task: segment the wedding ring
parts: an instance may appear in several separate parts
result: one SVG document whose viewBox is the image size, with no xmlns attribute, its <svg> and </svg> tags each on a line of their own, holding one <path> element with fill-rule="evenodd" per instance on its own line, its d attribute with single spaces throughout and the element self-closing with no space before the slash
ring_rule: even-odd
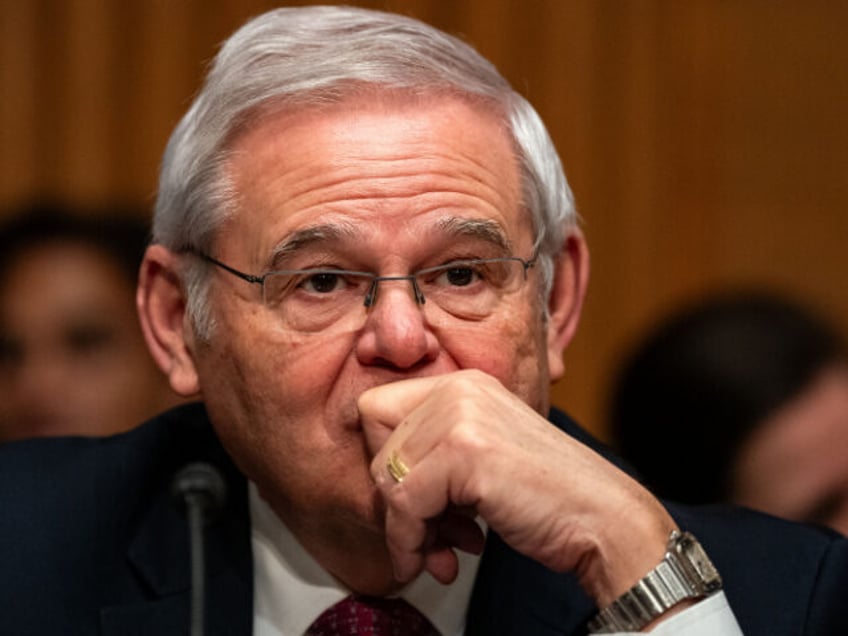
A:
<svg viewBox="0 0 848 636">
<path fill-rule="evenodd" d="M 388 459 L 387 466 L 388 471 L 391 476 L 397 483 L 401 483 L 410 471 L 408 467 L 399 457 L 397 450 L 394 450 Z"/>
</svg>

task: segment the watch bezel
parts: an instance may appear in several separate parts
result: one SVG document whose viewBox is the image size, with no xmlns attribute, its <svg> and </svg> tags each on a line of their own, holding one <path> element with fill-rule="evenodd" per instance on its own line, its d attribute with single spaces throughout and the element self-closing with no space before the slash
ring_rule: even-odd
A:
<svg viewBox="0 0 848 636">
<path fill-rule="evenodd" d="M 695 596 L 706 596 L 720 589 L 722 584 L 720 574 L 697 539 L 690 532 L 673 531 L 669 539 L 666 559 L 675 558 L 687 579 L 691 583 Z"/>
</svg>

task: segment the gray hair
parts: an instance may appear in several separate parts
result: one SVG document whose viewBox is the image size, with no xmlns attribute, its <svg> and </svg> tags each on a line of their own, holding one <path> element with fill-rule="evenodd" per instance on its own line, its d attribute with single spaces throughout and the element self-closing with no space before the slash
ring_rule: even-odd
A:
<svg viewBox="0 0 848 636">
<path fill-rule="evenodd" d="M 224 170 L 232 138 L 252 117 L 271 108 L 301 107 L 342 100 L 357 85 L 424 94 L 442 90 L 491 105 L 493 111 L 503 117 L 514 142 L 522 175 L 524 204 L 531 214 L 545 298 L 550 290 L 554 259 L 576 221 L 573 199 L 556 150 L 538 114 L 524 98 L 514 91 L 493 65 L 463 41 L 413 19 L 399 15 L 357 8 L 313 6 L 272 10 L 247 22 L 224 43 L 208 73 L 204 86 L 172 134 L 163 157 L 153 227 L 153 240 L 172 250 L 210 250 L 218 227 L 236 210 L 236 196 Z M 207 297 L 207 265 L 198 259 L 187 261 L 183 274 L 188 296 L 188 312 L 199 337 L 209 336 L 212 326 Z"/>
</svg>

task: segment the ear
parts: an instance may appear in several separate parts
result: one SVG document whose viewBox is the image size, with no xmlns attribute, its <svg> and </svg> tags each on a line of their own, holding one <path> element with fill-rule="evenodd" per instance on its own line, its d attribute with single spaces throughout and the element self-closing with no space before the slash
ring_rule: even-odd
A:
<svg viewBox="0 0 848 636">
<path fill-rule="evenodd" d="M 193 355 L 193 337 L 185 317 L 186 302 L 184 290 L 177 272 L 178 258 L 174 253 L 160 245 L 152 245 L 147 248 L 141 267 L 136 299 L 142 328 L 147 345 L 155 361 L 167 376 L 172 389 L 181 396 L 188 397 L 199 393 L 199 383 Z"/>
<path fill-rule="evenodd" d="M 555 381 L 562 377 L 565 371 L 563 357 L 563 352 L 574 336 L 579 322 L 589 277 L 589 252 L 582 232 L 575 228 L 568 236 L 562 250 L 554 263 L 552 287 L 548 302 L 547 349 L 551 381 Z"/>
</svg>

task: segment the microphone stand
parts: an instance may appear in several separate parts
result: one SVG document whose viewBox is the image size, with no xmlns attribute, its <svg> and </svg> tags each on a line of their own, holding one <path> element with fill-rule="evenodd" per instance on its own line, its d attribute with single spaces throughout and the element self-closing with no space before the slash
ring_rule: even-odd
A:
<svg viewBox="0 0 848 636">
<path fill-rule="evenodd" d="M 186 466 L 177 473 L 172 483 L 172 493 L 179 506 L 185 510 L 188 522 L 191 563 L 190 626 L 190 636 L 204 636 L 205 564 L 204 527 L 223 506 L 226 495 L 226 486 L 218 470 L 206 463 L 193 463 Z"/>
</svg>

